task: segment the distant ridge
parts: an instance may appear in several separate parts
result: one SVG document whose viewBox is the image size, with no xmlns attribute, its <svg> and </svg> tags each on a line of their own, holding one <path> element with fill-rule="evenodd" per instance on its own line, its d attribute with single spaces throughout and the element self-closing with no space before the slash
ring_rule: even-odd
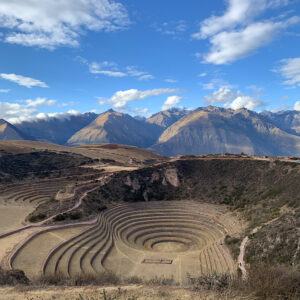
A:
<svg viewBox="0 0 300 300">
<path fill-rule="evenodd" d="M 13 125 L 3 119 L 0 119 L 0 140 L 34 140 L 34 138 L 32 136 L 28 135 L 17 128 Z"/>
<path fill-rule="evenodd" d="M 163 128 L 167 128 L 183 117 L 187 115 L 189 112 L 190 111 L 183 109 L 173 108 L 168 110 L 167 110 L 156 113 L 146 120 L 146 122 L 160 126 Z"/>
<path fill-rule="evenodd" d="M 76 133 L 68 140 L 68 144 L 74 146 L 89 144 L 110 143 L 129 145 L 146 148 L 152 145 L 157 139 L 162 130 L 157 125 L 144 122 L 136 119 L 127 114 L 116 112 L 111 109 L 100 115 L 93 122 Z"/>
<path fill-rule="evenodd" d="M 261 115 L 252 111 L 245 109 L 234 110 L 210 106 L 205 108 L 199 108 L 179 120 L 164 131 L 156 144 L 149 149 L 165 155 L 202 154 L 215 153 L 239 153 L 244 152 L 248 154 L 269 155 L 300 155 L 300 137 L 291 134 L 278 128 L 276 125 L 268 121 Z"/>
<path fill-rule="evenodd" d="M 261 112 L 261 115 L 265 117 L 269 122 L 271 122 L 281 129 L 293 134 L 300 136 L 300 111 L 290 110 L 286 111 L 282 111 L 276 112 L 265 111 Z"/>
<path fill-rule="evenodd" d="M 14 125 L 19 129 L 29 135 L 34 136 L 36 140 L 47 142 L 51 142 L 56 144 L 65 145 L 70 137 L 78 131 L 89 124 L 97 118 L 98 114 L 91 112 L 77 115 L 70 115 L 66 117 L 62 118 L 56 117 L 52 117 L 45 119 L 38 119 L 31 121 L 27 121 Z"/>
<path fill-rule="evenodd" d="M 208 107 L 201 107 L 194 110 L 188 110 L 175 108 L 157 113 L 147 119 L 136 117 L 123 113 L 117 112 L 111 109 L 101 114 L 89 113 L 68 116 L 64 118 L 50 118 L 43 120 L 28 121 L 13 125 L 2 119 L 0 140 L 14 139 L 43 141 L 63 145 L 76 146 L 94 144 L 120 144 L 147 148 L 160 154 L 170 156 L 190 154 L 231 153 L 242 153 L 264 155 L 300 156 L 300 111 L 264 112 L 258 113 L 243 108 L 236 110 L 210 106 Z"/>
</svg>

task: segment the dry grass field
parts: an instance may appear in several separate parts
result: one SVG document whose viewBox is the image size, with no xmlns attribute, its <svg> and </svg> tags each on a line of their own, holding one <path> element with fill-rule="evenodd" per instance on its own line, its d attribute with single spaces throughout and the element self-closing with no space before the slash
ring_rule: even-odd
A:
<svg viewBox="0 0 300 300">
<path fill-rule="evenodd" d="M 16 229 L 23 226 L 23 223 L 28 215 L 30 213 L 33 211 L 35 206 L 31 204 L 24 205 L 12 204 L 0 204 L 0 234 L 9 231 Z"/>
<path fill-rule="evenodd" d="M 170 300 L 207 300 L 256 300 L 257 298 L 249 296 L 248 297 L 242 296 L 222 294 L 211 291 L 194 291 L 187 289 L 177 287 L 157 286 L 129 285 L 117 287 L 106 286 L 104 287 L 91 286 L 85 287 L 54 287 L 42 288 L 26 289 L 22 288 L 18 290 L 14 288 L 0 288 L 0 300 L 54 300 L 52 299 L 61 300 L 79 300 L 83 299 L 98 300 L 108 299 L 125 300 L 163 300 L 161 299 Z M 107 298 L 104 298 L 103 292 L 105 292 Z"/>
<path fill-rule="evenodd" d="M 134 163 L 141 163 L 147 161 L 156 161 L 154 160 L 162 161 L 168 159 L 165 157 L 145 149 L 142 149 L 137 147 L 113 144 L 91 145 L 74 147 L 70 147 L 64 146 L 48 143 L 43 142 L 21 141 L 0 141 L 0 150 L 5 151 L 9 153 L 15 154 L 22 153 L 29 153 L 35 151 L 43 151 L 45 150 L 57 152 L 69 152 L 78 154 L 95 159 L 113 160 L 117 163 L 122 164 L 128 164 L 129 160 L 132 159 Z"/>
<path fill-rule="evenodd" d="M 39 266 L 43 265 L 45 259 L 51 250 L 67 240 L 81 233 L 87 229 L 85 225 L 81 227 L 69 228 L 45 232 L 39 235 L 35 238 L 23 248 L 14 260 L 12 266 L 13 268 L 22 270 L 26 269 L 26 275 L 30 277 L 38 276 L 42 275 L 42 270 Z"/>
</svg>

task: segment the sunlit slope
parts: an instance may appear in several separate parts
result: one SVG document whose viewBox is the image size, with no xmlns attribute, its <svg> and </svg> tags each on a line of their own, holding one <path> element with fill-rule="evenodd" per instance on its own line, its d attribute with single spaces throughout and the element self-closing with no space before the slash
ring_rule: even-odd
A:
<svg viewBox="0 0 300 300">
<path fill-rule="evenodd" d="M 151 150 L 167 155 L 199 154 L 216 153 L 239 153 L 244 152 L 248 154 L 267 155 L 300 155 L 300 137 L 285 132 L 266 120 L 258 114 L 245 109 L 235 110 L 212 107 L 200 108 L 184 117 L 165 130 L 155 145 L 151 147 Z"/>
<path fill-rule="evenodd" d="M 109 143 L 113 143 L 143 147 L 148 147 L 154 143 L 160 133 L 158 130 L 157 126 L 143 122 L 131 117 L 130 115 L 112 111 L 108 111 L 102 114 L 94 121 L 89 125 L 85 127 L 72 136 L 68 141 L 68 144 L 73 146 L 89 144 Z"/>
<path fill-rule="evenodd" d="M 33 138 L 23 132 L 8 122 L 2 119 L 0 119 L 0 140 L 20 140 L 33 139 Z"/>
</svg>

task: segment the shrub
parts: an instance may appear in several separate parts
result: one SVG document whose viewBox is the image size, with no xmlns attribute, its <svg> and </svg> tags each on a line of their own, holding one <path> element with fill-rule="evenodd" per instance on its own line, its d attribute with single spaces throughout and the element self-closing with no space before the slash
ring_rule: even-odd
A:
<svg viewBox="0 0 300 300">
<path fill-rule="evenodd" d="M 120 278 L 115 274 L 111 272 L 104 272 L 99 274 L 85 273 L 81 273 L 74 276 L 70 278 L 61 273 L 50 275 L 44 275 L 36 279 L 34 282 L 37 285 L 61 285 L 74 286 L 97 285 L 117 285 L 121 283 Z"/>
<path fill-rule="evenodd" d="M 249 271 L 248 279 L 247 281 L 248 289 L 254 291 L 255 295 L 261 299 L 299 299 L 300 295 L 300 272 L 292 267 L 280 266 L 272 266 L 262 264 L 253 266 Z"/>
<path fill-rule="evenodd" d="M 143 282 L 142 278 L 141 278 L 137 276 L 131 276 L 133 277 L 129 277 L 124 280 L 127 284 L 142 284 Z"/>
<path fill-rule="evenodd" d="M 64 221 L 66 218 L 65 214 L 58 214 L 58 215 L 54 217 L 54 221 Z"/>
<path fill-rule="evenodd" d="M 25 274 L 22 270 L 4 270 L 0 268 L 0 285 L 8 285 L 27 284 L 25 285 L 29 284 L 29 281 Z"/>
<path fill-rule="evenodd" d="M 225 244 L 227 245 L 231 252 L 235 259 L 236 258 L 237 258 L 239 254 L 240 250 L 241 239 L 236 237 L 231 237 L 230 235 L 226 235 L 225 240 Z"/>
<path fill-rule="evenodd" d="M 29 216 L 28 220 L 30 221 L 28 222 L 35 223 L 45 219 L 46 217 L 46 215 L 42 213 L 40 213 L 38 214 Z"/>
<path fill-rule="evenodd" d="M 81 218 L 82 217 L 82 213 L 80 212 L 73 212 L 71 213 L 70 214 L 70 219 L 72 220 L 76 220 Z"/>
<path fill-rule="evenodd" d="M 173 275 L 171 278 L 167 278 L 163 276 L 159 277 L 155 277 L 147 281 L 146 280 L 146 284 L 151 285 L 167 286 L 178 285 L 178 284 L 174 282 L 174 280 Z"/>
<path fill-rule="evenodd" d="M 239 277 L 234 277 L 231 284 L 231 291 L 238 291 L 243 294 L 252 296 L 256 299 L 269 300 L 276 300 L 274 299 L 283 300 L 295 300 L 300 299 L 300 272 L 293 267 L 279 266 L 272 266 L 264 264 L 255 264 L 257 265 L 252 265 L 248 273 L 247 280 L 243 280 Z"/>
<path fill-rule="evenodd" d="M 202 290 L 200 289 L 211 290 L 222 291 L 228 289 L 231 285 L 233 278 L 231 275 L 227 274 L 221 274 L 203 275 L 199 277 L 191 277 L 188 273 L 187 275 L 188 281 L 192 288 L 196 290 Z"/>
</svg>

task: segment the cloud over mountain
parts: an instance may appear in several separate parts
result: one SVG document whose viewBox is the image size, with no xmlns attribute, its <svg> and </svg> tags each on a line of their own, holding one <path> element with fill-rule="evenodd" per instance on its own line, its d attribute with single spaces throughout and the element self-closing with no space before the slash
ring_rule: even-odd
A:
<svg viewBox="0 0 300 300">
<path fill-rule="evenodd" d="M 149 97 L 158 96 L 164 94 L 176 93 L 181 92 L 179 89 L 163 88 L 159 89 L 145 90 L 143 91 L 135 89 L 131 89 L 122 91 L 119 91 L 113 94 L 114 95 L 110 98 L 105 100 L 100 100 L 100 105 L 102 105 L 105 103 L 111 103 L 114 109 L 125 109 L 128 102 L 136 101 L 137 100 L 141 100 Z"/>
</svg>

